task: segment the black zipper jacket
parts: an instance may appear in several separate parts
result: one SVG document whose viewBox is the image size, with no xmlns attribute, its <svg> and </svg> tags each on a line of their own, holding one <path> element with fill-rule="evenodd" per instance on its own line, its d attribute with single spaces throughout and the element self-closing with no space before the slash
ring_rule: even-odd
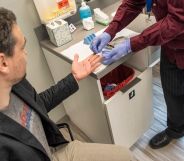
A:
<svg viewBox="0 0 184 161">
<path fill-rule="evenodd" d="M 49 146 L 55 147 L 60 144 L 69 143 L 64 138 L 57 127 L 54 122 L 50 120 L 47 113 L 68 97 L 78 90 L 78 85 L 75 79 L 72 74 L 70 74 L 62 80 L 55 85 L 44 91 L 38 94 L 28 81 L 25 79 L 17 84 L 12 88 L 12 92 L 20 98 L 34 110 L 40 116 Z M 50 160 L 46 152 L 42 146 L 39 142 L 27 129 L 23 127 L 12 119 L 0 112 L 0 161 L 50 161 Z"/>
</svg>

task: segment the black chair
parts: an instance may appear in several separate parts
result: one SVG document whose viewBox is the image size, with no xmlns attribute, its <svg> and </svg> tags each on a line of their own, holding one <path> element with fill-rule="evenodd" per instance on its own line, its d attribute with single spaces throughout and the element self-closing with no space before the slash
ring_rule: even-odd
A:
<svg viewBox="0 0 184 161">
<path fill-rule="evenodd" d="M 70 128 L 68 124 L 66 123 L 59 123 L 61 124 L 57 124 L 58 128 L 66 128 L 68 130 L 70 137 L 71 140 L 74 141 L 74 137 L 73 136 Z"/>
</svg>

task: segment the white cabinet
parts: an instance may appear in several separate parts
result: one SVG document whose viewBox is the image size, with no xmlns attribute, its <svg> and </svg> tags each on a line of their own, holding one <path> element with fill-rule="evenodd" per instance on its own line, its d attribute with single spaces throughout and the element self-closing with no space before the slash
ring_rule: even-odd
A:
<svg viewBox="0 0 184 161">
<path fill-rule="evenodd" d="M 125 88 L 124 88 L 120 91 L 113 97 L 109 100 L 105 102 L 106 109 L 107 113 L 107 117 L 109 122 L 109 125 L 114 143 L 120 145 L 124 145 L 128 147 L 135 143 L 138 139 L 145 131 L 147 129 L 150 127 L 151 120 L 153 119 L 152 106 L 152 94 L 151 89 L 152 91 L 151 80 L 152 76 L 151 75 L 151 69 L 149 68 L 143 72 L 137 77 Z"/>
<path fill-rule="evenodd" d="M 129 29 L 136 32 L 140 33 L 147 28 L 157 22 L 156 21 L 156 20 L 154 16 L 151 16 L 149 20 L 147 14 L 139 14 L 139 16 L 130 23 L 127 27 Z M 160 46 L 153 46 L 155 47 L 150 47 L 143 50 L 148 50 L 144 53 L 146 53 L 146 55 L 142 55 L 140 56 L 144 59 L 142 60 L 147 60 L 144 63 L 145 67 L 146 66 L 154 67 L 153 66 L 160 61 Z M 130 61 L 133 63 L 137 60 L 137 57 L 141 57 L 139 56 L 141 55 L 137 56 L 132 59 L 135 59 Z"/>
<path fill-rule="evenodd" d="M 64 101 L 64 105 L 66 112 L 70 118 L 92 141 L 102 143 L 113 143 L 129 147 L 136 142 L 139 137 L 150 127 L 153 118 L 152 101 L 152 70 L 149 66 L 148 60 L 146 55 L 149 49 L 144 49 L 138 53 L 127 57 L 123 58 L 117 62 L 109 66 L 102 66 L 97 69 L 94 73 L 85 79 L 79 82 L 79 91 L 74 94 Z M 80 42 L 72 46 L 64 51 L 59 52 L 61 53 L 47 51 L 49 50 L 44 47 L 43 46 L 43 50 L 52 74 L 55 82 L 56 82 L 63 78 L 71 72 L 71 64 L 74 54 L 77 50 L 82 59 L 88 56 L 91 52 L 88 46 L 82 45 L 84 43 Z M 131 82 L 110 98 L 106 99 L 103 95 L 100 79 L 122 63 L 126 63 L 134 68 L 136 74 Z"/>
</svg>

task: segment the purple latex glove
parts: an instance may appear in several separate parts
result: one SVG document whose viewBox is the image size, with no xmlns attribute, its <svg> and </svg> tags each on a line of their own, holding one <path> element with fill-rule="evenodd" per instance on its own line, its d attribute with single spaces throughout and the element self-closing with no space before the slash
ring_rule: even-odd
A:
<svg viewBox="0 0 184 161">
<path fill-rule="evenodd" d="M 111 50 L 107 49 L 103 49 L 102 52 L 103 59 L 102 63 L 106 65 L 108 65 L 118 60 L 124 56 L 131 52 L 131 50 L 130 39 L 127 39 L 121 43 L 117 45 L 112 49 Z"/>
<path fill-rule="evenodd" d="M 105 46 L 110 42 L 111 38 L 110 34 L 109 34 L 105 32 L 95 38 L 94 39 L 91 44 L 90 47 L 91 50 L 95 53 L 100 53 Z"/>
</svg>

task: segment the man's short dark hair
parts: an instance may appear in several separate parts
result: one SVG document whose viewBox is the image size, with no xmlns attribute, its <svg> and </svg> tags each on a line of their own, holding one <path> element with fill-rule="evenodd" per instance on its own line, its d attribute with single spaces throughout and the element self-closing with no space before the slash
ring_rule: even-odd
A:
<svg viewBox="0 0 184 161">
<path fill-rule="evenodd" d="M 16 41 L 12 34 L 12 30 L 13 26 L 16 22 L 16 18 L 15 14 L 11 11 L 2 7 L 0 7 L 0 52 L 6 54 L 7 56 L 11 56 L 13 55 L 13 51 Z"/>
</svg>

